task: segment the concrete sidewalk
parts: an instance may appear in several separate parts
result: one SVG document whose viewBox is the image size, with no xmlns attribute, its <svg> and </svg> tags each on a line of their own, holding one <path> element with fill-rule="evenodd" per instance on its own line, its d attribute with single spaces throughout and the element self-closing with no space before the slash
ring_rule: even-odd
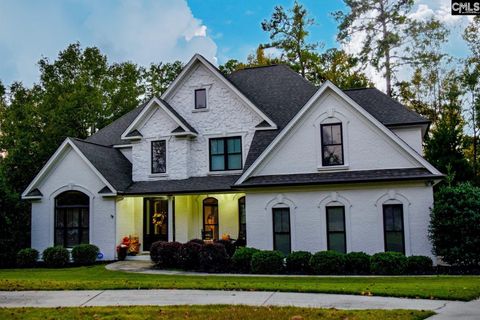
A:
<svg viewBox="0 0 480 320">
<path fill-rule="evenodd" d="M 92 290 L 88 291 L 26 291 L 0 292 L 0 307 L 59 307 L 94 306 L 155 305 L 159 306 L 170 305 L 198 305 L 221 304 L 261 306 L 290 306 L 345 309 L 404 309 L 431 310 L 439 314 L 432 318 L 437 320 L 446 319 L 480 319 L 480 300 L 466 302 L 419 299 L 411 299 L 384 297 L 374 297 L 347 295 L 304 293 L 271 292 L 223 291 L 213 290 Z"/>
</svg>

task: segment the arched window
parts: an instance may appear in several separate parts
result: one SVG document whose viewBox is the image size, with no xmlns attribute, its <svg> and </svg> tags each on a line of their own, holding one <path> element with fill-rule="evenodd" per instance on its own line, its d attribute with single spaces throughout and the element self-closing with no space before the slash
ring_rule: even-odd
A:
<svg viewBox="0 0 480 320">
<path fill-rule="evenodd" d="M 383 204 L 383 217 L 384 235 L 385 251 L 390 251 L 399 252 L 405 254 L 405 238 L 404 223 L 403 204 Z"/>
<path fill-rule="evenodd" d="M 346 253 L 346 236 L 345 213 L 345 206 L 326 206 L 326 216 L 327 238 L 327 249 L 335 251 L 342 253 Z"/>
<path fill-rule="evenodd" d="M 238 198 L 239 221 L 239 230 L 238 239 L 245 240 L 246 242 L 246 207 L 245 196 Z"/>
<path fill-rule="evenodd" d="M 218 211 L 218 200 L 214 198 L 210 197 L 203 200 L 203 230 L 202 235 L 205 240 L 219 240 L 219 234 Z"/>
<path fill-rule="evenodd" d="M 291 238 L 290 215 L 290 207 L 278 207 L 272 208 L 273 222 L 273 248 L 287 255 L 291 252 Z"/>
<path fill-rule="evenodd" d="M 62 193 L 55 198 L 55 228 L 54 241 L 55 245 L 66 247 L 72 247 L 79 244 L 85 243 L 89 243 L 89 197 L 84 193 L 77 191 L 67 191 Z"/>
</svg>

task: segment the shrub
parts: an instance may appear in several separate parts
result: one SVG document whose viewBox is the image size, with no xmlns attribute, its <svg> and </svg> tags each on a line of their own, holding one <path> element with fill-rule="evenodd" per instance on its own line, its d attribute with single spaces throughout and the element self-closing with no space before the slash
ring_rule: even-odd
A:
<svg viewBox="0 0 480 320">
<path fill-rule="evenodd" d="M 234 255 L 236 248 L 234 243 L 230 240 L 224 240 L 220 239 L 222 240 L 216 240 L 215 243 L 218 243 L 223 245 L 224 246 L 229 258 L 230 258 Z"/>
<path fill-rule="evenodd" d="M 42 254 L 42 257 L 47 267 L 63 267 L 67 265 L 70 259 L 70 254 L 68 250 L 67 249 L 60 246 L 56 246 L 54 247 L 50 247 L 44 250 Z"/>
<path fill-rule="evenodd" d="M 244 247 L 238 247 L 232 257 L 232 265 L 235 271 L 243 273 L 251 273 L 251 263 L 253 254 L 254 254 L 260 251 L 260 250 L 254 248 Z"/>
<path fill-rule="evenodd" d="M 39 257 L 39 253 L 37 250 L 30 248 L 20 250 L 17 254 L 16 261 L 18 266 L 21 267 L 34 267 Z"/>
<path fill-rule="evenodd" d="M 281 252 L 277 251 L 259 251 L 252 255 L 251 267 L 252 273 L 261 274 L 281 274 L 284 268 L 283 262 L 284 264 L 284 256 Z"/>
<path fill-rule="evenodd" d="M 151 244 L 150 250 L 150 255 L 151 259 L 154 263 L 156 268 L 179 268 L 180 266 L 179 256 L 182 244 L 178 242 L 172 242 L 158 241 Z"/>
<path fill-rule="evenodd" d="M 335 251 L 322 251 L 316 253 L 311 257 L 310 262 L 310 266 L 315 274 L 340 274 L 344 273 L 345 265 L 345 254 L 339 253 Z"/>
<path fill-rule="evenodd" d="M 370 273 L 370 255 L 363 252 L 351 252 L 345 255 L 345 271 L 350 274 L 359 274 L 364 275 Z"/>
<path fill-rule="evenodd" d="M 435 195 L 434 207 L 431 214 L 431 222 L 429 231 L 435 254 L 441 257 L 443 261 L 453 265 L 468 266 L 474 266 L 478 267 L 480 263 L 480 230 L 480 188 L 467 183 L 456 186 L 448 186 L 441 188 Z"/>
<path fill-rule="evenodd" d="M 98 252 L 99 254 L 99 249 L 97 246 L 90 244 L 79 244 L 81 245 L 74 246 L 71 252 L 72 259 L 76 264 L 81 265 L 89 265 L 94 264 L 97 258 Z"/>
<path fill-rule="evenodd" d="M 204 244 L 199 253 L 199 266 L 201 271 L 208 272 L 226 272 L 228 267 L 229 259 L 227 252 L 223 244 L 220 243 Z"/>
<path fill-rule="evenodd" d="M 3 250 L 0 250 L 0 268 L 10 268 L 15 266 L 16 260 L 16 255 L 19 248 L 17 248 L 17 244 L 14 240 L 8 239 L 0 239 L 0 246 Z"/>
<path fill-rule="evenodd" d="M 302 251 L 296 251 L 298 252 L 293 252 L 286 256 L 286 267 L 288 272 L 294 274 L 307 274 L 311 272 L 311 269 L 309 263 L 312 255 L 310 252 Z"/>
<path fill-rule="evenodd" d="M 204 244 L 204 241 L 200 239 L 194 239 L 187 241 L 189 242 L 196 243 L 202 245 Z"/>
<path fill-rule="evenodd" d="M 201 244 L 191 241 L 181 245 L 179 255 L 179 262 L 182 269 L 189 270 L 197 270 L 199 267 L 199 253 L 203 246 Z"/>
<path fill-rule="evenodd" d="M 407 259 L 403 254 L 396 252 L 382 252 L 374 254 L 371 258 L 371 264 L 370 266 L 371 270 L 374 274 L 387 275 L 398 275 L 406 273 Z"/>
<path fill-rule="evenodd" d="M 428 274 L 432 272 L 433 268 L 433 263 L 431 258 L 426 256 L 411 256 L 407 257 L 407 272 L 410 274 Z"/>
</svg>

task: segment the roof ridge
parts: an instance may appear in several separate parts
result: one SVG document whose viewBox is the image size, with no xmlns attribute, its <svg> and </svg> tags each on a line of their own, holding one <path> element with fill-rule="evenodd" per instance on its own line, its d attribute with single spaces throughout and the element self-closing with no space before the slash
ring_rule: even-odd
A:
<svg viewBox="0 0 480 320">
<path fill-rule="evenodd" d="M 77 138 L 71 137 L 69 137 L 70 139 L 89 144 L 98 146 L 111 149 L 113 150 L 117 150 L 111 146 L 108 146 L 92 142 L 88 141 L 87 141 L 84 139 Z"/>
<path fill-rule="evenodd" d="M 348 91 L 363 90 L 374 89 L 379 91 L 381 91 L 374 87 L 359 87 L 357 88 L 352 88 L 341 90 L 344 91 Z"/>
</svg>

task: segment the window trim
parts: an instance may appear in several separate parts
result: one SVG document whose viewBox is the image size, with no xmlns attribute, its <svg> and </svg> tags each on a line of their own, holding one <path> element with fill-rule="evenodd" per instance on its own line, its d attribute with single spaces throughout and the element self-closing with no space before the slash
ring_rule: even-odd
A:
<svg viewBox="0 0 480 320">
<path fill-rule="evenodd" d="M 324 123 L 320 124 L 320 132 L 321 148 L 320 152 L 321 156 L 321 161 L 322 167 L 328 167 L 345 166 L 344 141 L 344 136 L 343 123 L 341 122 L 333 122 L 331 123 Z M 323 128 L 327 126 L 334 126 L 339 124 L 340 128 L 341 140 L 341 144 L 326 144 L 324 143 L 323 134 Z M 329 164 L 325 162 L 324 153 L 324 148 L 330 146 L 338 146 L 340 145 L 341 146 L 341 150 L 342 154 L 341 163 L 335 164 Z"/>
<path fill-rule="evenodd" d="M 208 146 L 209 168 L 209 172 L 213 172 L 213 173 L 217 172 L 234 171 L 241 171 L 243 168 L 243 147 L 242 136 L 238 135 L 234 136 L 222 137 L 213 137 L 208 139 Z M 224 160 L 224 169 L 222 170 L 216 170 L 212 169 L 212 156 L 211 152 L 212 142 L 214 140 L 223 140 L 224 142 L 224 148 L 223 152 Z M 236 153 L 228 153 L 228 149 L 227 140 L 232 139 L 236 139 L 236 138 L 240 139 L 240 152 Z M 237 155 L 239 154 L 240 156 L 240 168 L 238 168 L 232 169 L 228 168 L 228 155 Z"/>
<path fill-rule="evenodd" d="M 203 88 L 200 88 L 194 89 L 194 110 L 196 111 L 207 110 L 208 108 L 208 100 L 207 96 L 208 92 L 207 88 L 201 87 Z M 205 91 L 205 107 L 201 108 L 198 108 L 197 105 L 197 92 L 200 91 Z"/>
<path fill-rule="evenodd" d="M 383 204 L 382 207 L 383 228 L 384 246 L 384 251 L 387 252 L 387 238 L 386 236 L 388 231 L 386 229 L 385 208 L 385 207 L 390 206 L 392 206 L 401 207 L 401 211 L 402 215 L 401 214 L 402 224 L 402 231 L 401 229 L 402 235 L 402 252 L 400 253 L 406 254 L 406 242 L 405 221 L 405 214 L 404 205 L 402 204 Z"/>
<path fill-rule="evenodd" d="M 74 245 L 78 245 L 84 243 L 89 244 L 91 236 L 90 233 L 91 216 L 91 212 L 90 208 L 91 200 L 89 195 L 81 191 L 77 190 L 67 190 L 57 194 L 54 198 L 54 216 L 53 227 L 54 231 L 53 238 L 53 246 L 61 246 L 67 248 L 73 248 L 73 246 L 70 247 L 66 246 L 67 231 L 70 230 L 75 230 L 75 229 L 79 231 L 79 243 Z M 67 212 L 66 210 L 62 210 L 64 225 L 63 227 L 57 227 L 57 223 L 58 209 L 69 209 L 67 208 L 76 209 L 87 209 L 88 215 L 88 227 L 81 226 L 82 215 L 80 213 L 78 216 L 78 227 L 66 227 L 66 216 Z M 64 194 L 71 192 L 79 192 L 88 199 L 88 204 L 68 205 L 57 205 L 57 199 Z M 62 244 L 57 244 L 57 230 L 62 230 L 63 235 Z M 84 229 L 88 231 L 88 242 L 82 242 L 83 234 Z"/>
<path fill-rule="evenodd" d="M 289 238 L 289 253 L 293 252 L 292 251 L 292 226 L 291 213 L 291 209 L 288 205 L 287 207 L 283 206 L 281 207 L 272 207 L 272 228 L 273 246 L 273 250 L 277 250 L 276 247 L 276 235 L 279 234 L 288 234 Z M 288 218 L 289 232 L 276 232 L 275 229 L 275 210 L 288 210 Z"/>
<path fill-rule="evenodd" d="M 326 206 L 325 209 L 326 223 L 327 243 L 327 250 L 332 250 L 330 247 L 330 234 L 336 234 L 343 233 L 344 243 L 344 252 L 341 253 L 347 253 L 347 246 L 346 225 L 346 213 L 345 206 L 341 205 L 334 205 L 332 206 Z M 329 211 L 328 213 L 329 208 L 342 208 L 343 218 L 343 230 L 342 232 L 338 231 L 329 231 Z"/>
<path fill-rule="evenodd" d="M 167 168 L 168 163 L 168 159 L 167 155 L 168 155 L 167 145 L 167 140 L 165 139 L 157 139 L 159 140 L 154 140 L 150 141 L 150 174 L 154 176 L 159 176 L 166 175 L 168 170 L 168 166 Z M 154 172 L 153 167 L 153 146 L 155 142 L 162 142 L 162 140 L 165 144 L 165 171 L 163 172 Z"/>
</svg>

